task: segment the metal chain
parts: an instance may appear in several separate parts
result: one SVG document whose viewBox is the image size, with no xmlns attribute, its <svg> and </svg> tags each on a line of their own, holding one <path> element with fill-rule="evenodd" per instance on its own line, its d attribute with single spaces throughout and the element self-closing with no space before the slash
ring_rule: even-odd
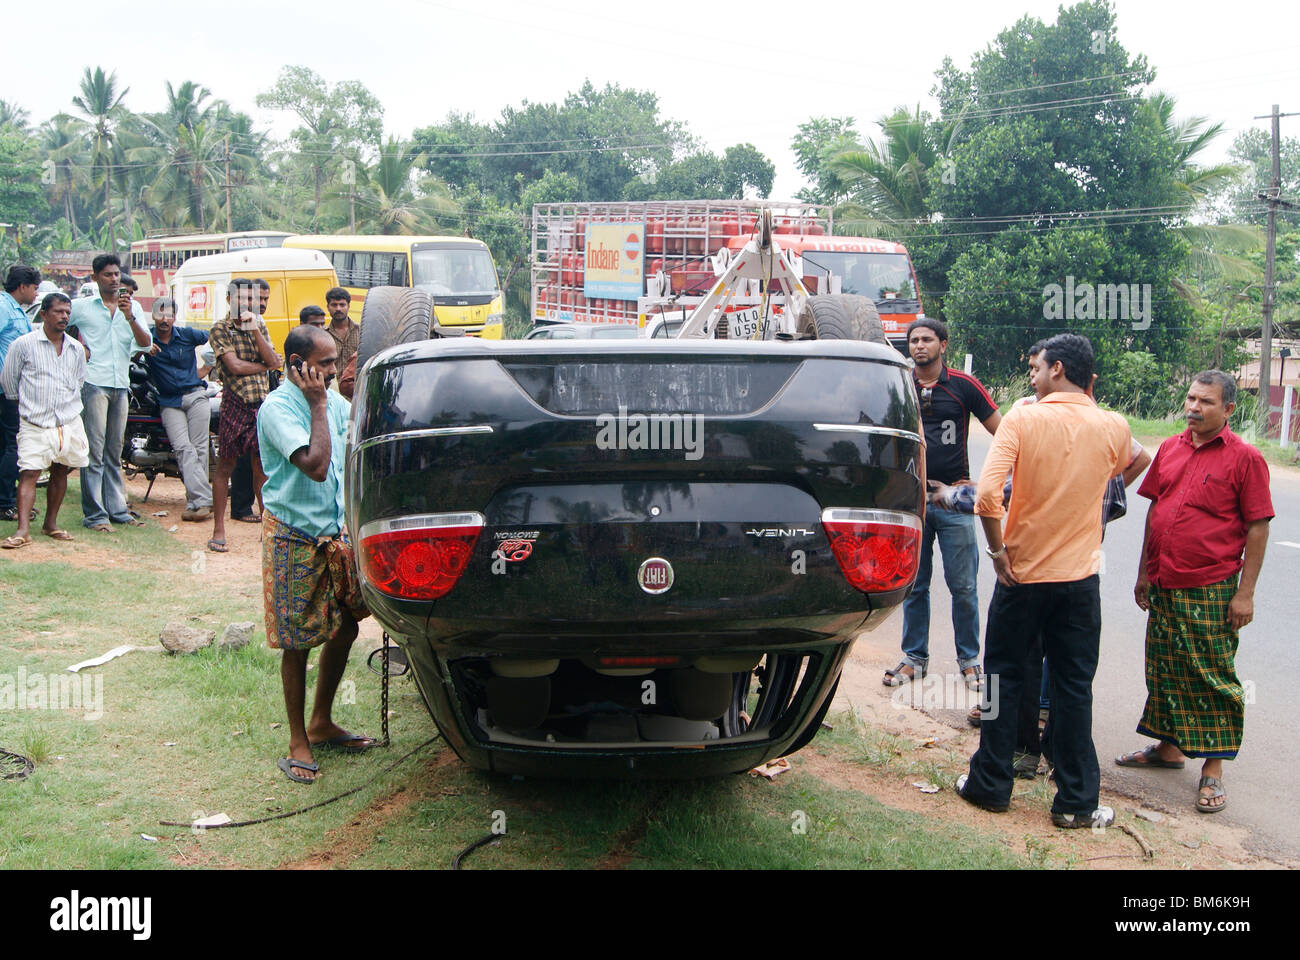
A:
<svg viewBox="0 0 1300 960">
<path fill-rule="evenodd" d="M 385 630 L 383 637 L 383 644 L 381 682 L 381 717 L 382 745 L 387 748 L 390 744 L 389 727 L 389 661 L 390 638 Z"/>
</svg>

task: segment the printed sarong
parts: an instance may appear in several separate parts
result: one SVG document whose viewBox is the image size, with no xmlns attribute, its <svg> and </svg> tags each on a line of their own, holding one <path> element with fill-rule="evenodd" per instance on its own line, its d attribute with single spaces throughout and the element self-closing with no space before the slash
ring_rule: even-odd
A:
<svg viewBox="0 0 1300 960">
<path fill-rule="evenodd" d="M 221 458 L 237 458 L 249 454 L 259 456 L 256 421 L 257 408 L 248 406 L 233 390 L 226 388 L 221 394 L 218 424 L 218 451 Z"/>
<path fill-rule="evenodd" d="M 267 644 L 274 649 L 303 650 L 323 644 L 338 632 L 346 612 L 358 621 L 369 615 L 362 597 L 351 544 L 346 536 L 315 538 L 278 520 L 264 509 L 262 557 Z"/>
<path fill-rule="evenodd" d="M 1235 759 L 1243 740 L 1245 695 L 1235 671 L 1234 657 L 1238 646 L 1238 632 L 1227 623 L 1228 606 L 1237 589 L 1237 575 L 1209 586 L 1167 589 L 1150 586 L 1145 669 L 1148 697 L 1137 732 L 1176 745 L 1187 757 Z"/>
</svg>

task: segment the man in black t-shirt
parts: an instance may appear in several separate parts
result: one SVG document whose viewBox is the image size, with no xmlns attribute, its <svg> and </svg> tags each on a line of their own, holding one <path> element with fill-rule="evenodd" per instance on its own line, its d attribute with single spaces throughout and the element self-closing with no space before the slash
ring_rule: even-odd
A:
<svg viewBox="0 0 1300 960">
<path fill-rule="evenodd" d="M 973 517 L 941 510 L 927 510 L 923 530 L 917 580 L 904 604 L 903 659 L 895 669 L 885 671 L 884 684 L 896 687 L 928 672 L 929 654 L 930 587 L 934 540 L 938 538 L 946 583 L 952 598 L 952 615 L 958 664 L 971 690 L 979 687 L 978 548 Z M 995 433 L 1002 418 L 986 389 L 972 376 L 946 367 L 947 325 L 930 318 L 921 318 L 909 325 L 907 333 L 909 352 L 914 362 L 913 376 L 918 395 L 926 444 L 926 477 L 948 484 L 969 480 L 971 474 L 966 453 L 970 418 L 973 414 L 991 434 Z"/>
</svg>

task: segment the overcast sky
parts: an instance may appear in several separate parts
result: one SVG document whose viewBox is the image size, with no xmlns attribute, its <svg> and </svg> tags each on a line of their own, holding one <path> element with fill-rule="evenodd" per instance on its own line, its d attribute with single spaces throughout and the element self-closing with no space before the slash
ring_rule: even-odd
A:
<svg viewBox="0 0 1300 960">
<path fill-rule="evenodd" d="M 70 106 L 84 67 L 101 65 L 131 89 L 125 103 L 138 113 L 159 110 L 165 104 L 165 81 L 195 80 L 282 137 L 293 125 L 291 117 L 255 108 L 255 94 L 272 86 L 283 64 L 307 64 L 328 81 L 361 80 L 385 105 L 385 132 L 404 136 L 457 110 L 491 121 L 506 104 L 558 101 L 589 78 L 599 87 L 608 82 L 658 93 L 663 116 L 681 120 L 715 152 L 737 142 L 751 141 L 777 164 L 774 197 L 791 197 L 802 184 L 789 145 L 799 123 L 815 115 L 856 117 L 860 132 L 875 133 L 875 120 L 899 104 L 936 107 L 927 94 L 945 55 L 966 69 L 972 56 L 1024 13 L 1053 22 L 1059 4 L 1042 0 L 846 2 L 842 0 L 621 3 L 499 0 L 318 0 L 314 3 L 231 0 L 217 5 L 186 3 L 122 7 L 116 16 L 100 3 L 72 0 L 58 6 L 57 23 L 37 27 L 20 43 L 7 34 L 0 60 L 0 97 L 26 108 L 37 123 Z M 1224 122 L 1225 132 L 1206 160 L 1222 159 L 1236 131 L 1266 122 L 1251 120 L 1277 102 L 1284 111 L 1300 111 L 1300 3 L 1117 0 L 1119 41 L 1132 53 L 1145 53 L 1157 72 L 1155 87 L 1176 96 L 1180 116 L 1201 115 Z M 1299 117 L 1282 120 L 1284 136 L 1300 136 Z"/>
</svg>

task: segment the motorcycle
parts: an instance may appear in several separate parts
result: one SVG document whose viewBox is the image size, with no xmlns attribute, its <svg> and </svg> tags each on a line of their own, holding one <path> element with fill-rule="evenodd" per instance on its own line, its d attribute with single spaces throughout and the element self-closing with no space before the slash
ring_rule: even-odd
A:
<svg viewBox="0 0 1300 960">
<path fill-rule="evenodd" d="M 157 391 L 148 378 L 147 368 L 139 360 L 132 360 L 129 370 L 129 402 L 127 422 L 122 450 L 122 465 L 125 475 L 131 479 L 142 474 L 148 479 L 148 486 L 141 502 L 146 502 L 156 479 L 159 475 L 181 478 L 179 464 L 162 422 Z M 218 427 L 219 401 L 214 397 L 210 399 L 209 473 L 216 461 L 216 438 Z"/>
</svg>

